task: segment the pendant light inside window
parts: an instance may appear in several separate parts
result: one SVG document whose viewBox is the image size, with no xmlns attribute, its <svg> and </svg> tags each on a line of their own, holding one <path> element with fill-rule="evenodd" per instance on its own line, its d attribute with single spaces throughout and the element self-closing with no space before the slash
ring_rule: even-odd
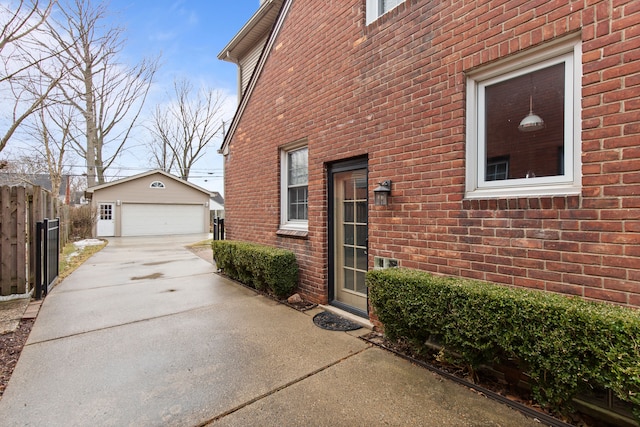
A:
<svg viewBox="0 0 640 427">
<path fill-rule="evenodd" d="M 518 127 L 521 132 L 531 132 L 540 130 L 545 128 L 545 123 L 541 117 L 533 113 L 532 104 L 532 97 L 530 94 L 530 110 L 528 115 L 522 119 Z"/>
</svg>

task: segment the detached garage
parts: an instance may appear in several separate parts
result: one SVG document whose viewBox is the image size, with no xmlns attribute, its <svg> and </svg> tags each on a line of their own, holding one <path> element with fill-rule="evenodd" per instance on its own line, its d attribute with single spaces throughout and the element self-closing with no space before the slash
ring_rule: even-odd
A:
<svg viewBox="0 0 640 427">
<path fill-rule="evenodd" d="M 93 187 L 87 190 L 98 216 L 95 233 L 96 237 L 125 236 L 167 235 L 209 233 L 209 205 L 211 192 L 160 170 L 154 170 L 112 182 Z"/>
</svg>

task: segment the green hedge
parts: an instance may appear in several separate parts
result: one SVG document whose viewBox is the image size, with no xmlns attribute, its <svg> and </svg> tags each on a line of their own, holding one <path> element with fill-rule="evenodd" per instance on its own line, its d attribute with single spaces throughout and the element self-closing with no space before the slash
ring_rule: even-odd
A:
<svg viewBox="0 0 640 427">
<path fill-rule="evenodd" d="M 515 363 L 530 376 L 534 398 L 543 406 L 559 410 L 569 409 L 574 396 L 591 388 L 610 388 L 620 399 L 632 403 L 637 418 L 639 414 L 640 402 L 640 311 L 537 291 L 512 288 L 468 280 L 435 276 L 425 272 L 402 269 L 371 270 L 367 275 L 370 300 L 388 338 L 406 338 L 419 350 L 426 351 L 425 342 L 434 340 L 458 355 L 474 370 L 481 364 L 502 363 Z"/>
<path fill-rule="evenodd" d="M 224 241 L 212 241 L 213 256 L 217 266 L 229 277 L 242 283 L 260 290 L 269 292 L 280 298 L 286 297 L 292 294 L 297 285 L 298 279 L 298 268 L 294 252 L 290 251 L 252 243 L 222 240 Z"/>
</svg>

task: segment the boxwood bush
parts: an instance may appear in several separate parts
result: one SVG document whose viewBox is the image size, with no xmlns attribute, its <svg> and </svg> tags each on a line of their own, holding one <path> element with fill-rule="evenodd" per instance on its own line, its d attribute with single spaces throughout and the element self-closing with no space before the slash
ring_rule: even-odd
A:
<svg viewBox="0 0 640 427">
<path fill-rule="evenodd" d="M 632 309 L 539 291 L 512 288 L 464 279 L 436 276 L 425 272 L 402 269 L 371 270 L 367 275 L 370 300 L 388 338 L 404 338 L 413 344 L 418 351 L 426 351 L 427 341 L 440 343 L 447 350 L 453 352 L 474 370 L 482 364 L 515 364 L 530 377 L 533 395 L 540 405 L 565 412 L 571 408 L 571 399 L 581 392 L 593 388 L 610 388 L 617 397 L 632 404 L 636 418 L 640 415 L 640 313 Z"/>
<path fill-rule="evenodd" d="M 292 294 L 297 285 L 298 279 L 298 268 L 295 255 L 292 251 L 246 242 L 222 240 L 224 241 L 212 241 L 213 256 L 217 266 L 229 277 L 242 283 L 262 291 L 267 291 L 280 298 L 286 297 Z"/>
</svg>

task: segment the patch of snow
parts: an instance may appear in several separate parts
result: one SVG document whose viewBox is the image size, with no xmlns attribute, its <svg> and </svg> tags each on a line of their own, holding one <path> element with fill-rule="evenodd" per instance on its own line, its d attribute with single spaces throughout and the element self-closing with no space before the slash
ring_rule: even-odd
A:
<svg viewBox="0 0 640 427">
<path fill-rule="evenodd" d="M 100 245 L 104 243 L 102 240 L 96 239 L 86 239 L 84 240 L 79 241 L 72 243 L 78 248 L 84 248 L 87 246 L 93 246 Z"/>
<path fill-rule="evenodd" d="M 33 290 L 30 292 L 28 292 L 24 294 L 13 294 L 6 296 L 0 296 L 0 302 L 13 301 L 11 300 L 22 299 L 31 298 L 32 296 Z"/>
</svg>

